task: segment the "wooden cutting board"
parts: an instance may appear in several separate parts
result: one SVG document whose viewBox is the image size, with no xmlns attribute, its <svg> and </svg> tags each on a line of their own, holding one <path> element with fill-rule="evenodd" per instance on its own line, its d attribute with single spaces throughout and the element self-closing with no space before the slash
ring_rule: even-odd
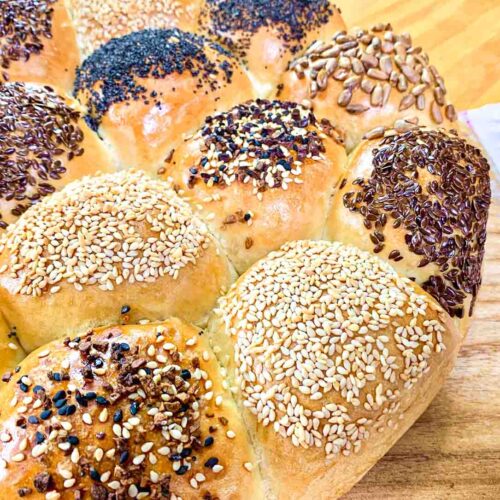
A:
<svg viewBox="0 0 500 500">
<path fill-rule="evenodd" d="M 368 500 L 500 499 L 500 190 L 497 183 L 495 197 L 490 215 L 489 227 L 483 283 L 470 332 L 461 350 L 456 367 L 442 390 L 426 412 L 394 447 L 345 498 L 345 500 Z M 444 77 L 452 101 L 462 110 L 500 101 L 500 0 L 416 0 L 412 1 L 378 0 L 336 0 L 349 26 L 368 27 L 378 22 L 391 22 L 397 31 L 409 31 L 413 36 L 414 43 L 422 45 Z"/>
</svg>

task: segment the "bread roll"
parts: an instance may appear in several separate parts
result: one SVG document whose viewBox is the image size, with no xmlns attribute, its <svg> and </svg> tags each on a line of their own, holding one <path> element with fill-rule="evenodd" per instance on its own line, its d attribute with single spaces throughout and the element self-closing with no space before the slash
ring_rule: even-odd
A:
<svg viewBox="0 0 500 500">
<path fill-rule="evenodd" d="M 255 460 L 241 417 L 225 384 L 220 368 L 202 332 L 173 318 L 161 324 L 140 326 L 116 326 L 97 330 L 76 338 L 56 341 L 33 353 L 21 364 L 21 369 L 0 393 L 1 440 L 0 445 L 0 484 L 3 498 L 71 499 L 182 498 L 241 498 L 241 492 L 254 492 L 257 499 L 260 482 Z"/>
<path fill-rule="evenodd" d="M 113 168 L 111 159 L 98 137 L 90 131 L 82 118 L 81 106 L 74 100 L 62 97 L 49 87 L 20 83 L 0 83 L 0 231 L 4 229 L 41 198 L 54 192 L 73 180 L 98 171 L 109 171 Z"/>
<path fill-rule="evenodd" d="M 10 226 L 0 241 L 0 306 L 10 326 L 16 326 L 20 342 L 28 352 L 57 337 L 86 331 L 90 327 L 116 323 L 126 319 L 136 321 L 143 319 L 160 320 L 174 314 L 194 323 L 203 323 L 219 295 L 232 281 L 234 272 L 205 226 L 192 212 L 188 204 L 177 196 L 167 183 L 151 179 L 142 173 L 133 171 L 85 178 L 75 182 L 31 208 L 14 224 Z"/>
<path fill-rule="evenodd" d="M 56 85 L 63 90 L 69 92 L 72 87 L 76 68 L 79 62 L 79 52 L 77 47 L 75 31 L 66 8 L 64 0 L 9 0 L 0 2 L 0 61 L 2 69 L 0 73 L 0 81 L 12 81 L 35 82 L 51 85 Z"/>
<path fill-rule="evenodd" d="M 22 348 L 19 344 L 16 331 L 10 329 L 2 316 L 0 314 L 0 377 L 4 380 L 9 380 L 12 375 L 14 369 L 25 356 L 24 350 Z"/>
<path fill-rule="evenodd" d="M 491 197 L 488 162 L 479 149 L 465 141 L 454 132 L 419 127 L 403 132 L 385 130 L 385 136 L 375 140 L 362 142 L 349 158 L 346 178 L 332 203 L 326 233 L 328 238 L 357 246 L 375 253 L 388 261 L 402 274 L 413 279 L 437 300 L 461 325 L 462 331 L 466 331 L 480 285 L 488 213 Z"/>
<path fill-rule="evenodd" d="M 149 28 L 180 28 L 186 31 L 195 32 L 200 8 L 201 0 L 142 0 L 138 2 L 134 0 L 70 0 L 72 17 L 75 24 L 78 42 L 83 55 L 86 57 L 103 44 L 114 38 L 120 37 L 129 33 Z"/>
<path fill-rule="evenodd" d="M 276 101 L 256 100 L 234 107 L 228 112 L 208 117 L 201 129 L 175 152 L 171 162 L 165 165 L 165 175 L 173 177 L 175 183 L 197 208 L 207 224 L 219 240 L 238 272 L 243 272 L 253 263 L 290 240 L 322 238 L 330 199 L 344 173 L 345 154 L 339 133 L 325 120 L 320 124 L 311 112 L 294 103 Z"/>
<path fill-rule="evenodd" d="M 301 241 L 287 244 L 249 269 L 222 299 L 210 323 L 210 332 L 219 357 L 238 387 L 237 396 L 258 455 L 268 499 L 337 498 L 350 489 L 416 420 L 436 394 L 453 365 L 461 338 L 451 319 L 433 299 L 408 279 L 399 277 L 393 268 L 372 254 L 350 246 L 322 241 Z"/>
<path fill-rule="evenodd" d="M 406 33 L 399 35 L 393 32 L 391 25 L 379 24 L 370 30 L 354 29 L 347 34 L 343 32 L 336 33 L 329 41 L 315 42 L 292 62 L 289 69 L 283 77 L 280 98 L 300 102 L 311 106 L 319 118 L 326 117 L 346 132 L 346 148 L 351 151 L 365 133 L 379 126 L 389 126 L 407 120 L 424 125 L 449 126 L 457 119 L 455 109 L 449 102 L 443 80 L 421 47 L 413 46 L 410 35 Z"/>
<path fill-rule="evenodd" d="M 252 0 L 204 0 L 199 21 L 199 29 L 226 46 L 244 62 L 261 98 L 269 96 L 279 79 L 281 72 L 285 70 L 293 55 L 310 44 L 314 39 L 325 39 L 337 31 L 346 28 L 340 15 L 340 11 L 330 0 L 276 0 L 272 1 Z"/>
<path fill-rule="evenodd" d="M 170 155 L 172 150 L 182 141 L 184 135 L 197 129 L 208 114 L 225 110 L 238 103 L 251 97 L 253 93 L 250 82 L 240 67 L 236 59 L 218 45 L 199 36 L 175 29 L 171 30 L 145 30 L 112 40 L 93 53 L 79 68 L 75 86 L 77 96 L 89 109 L 89 122 L 114 148 L 123 166 L 134 166 L 155 172 Z"/>
</svg>

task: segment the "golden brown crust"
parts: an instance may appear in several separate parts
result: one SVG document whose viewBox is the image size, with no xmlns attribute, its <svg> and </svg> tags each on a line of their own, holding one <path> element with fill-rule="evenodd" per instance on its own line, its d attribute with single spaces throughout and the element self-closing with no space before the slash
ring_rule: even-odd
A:
<svg viewBox="0 0 500 500">
<path fill-rule="evenodd" d="M 218 297 L 233 280 L 232 268 L 203 223 L 194 216 L 187 203 L 181 200 L 167 183 L 152 180 L 140 172 L 122 172 L 77 181 L 33 207 L 15 224 L 10 226 L 0 244 L 0 301 L 8 323 L 16 327 L 22 344 L 29 351 L 62 335 L 82 332 L 89 328 L 120 322 L 122 305 L 131 309 L 125 313 L 132 322 L 143 319 L 160 320 L 175 314 L 188 321 L 203 323 Z"/>
<path fill-rule="evenodd" d="M 210 324 L 209 331 L 220 359 L 239 388 L 238 398 L 261 461 L 261 468 L 270 498 L 336 498 L 347 491 L 389 448 L 414 421 L 431 401 L 453 364 L 460 342 L 460 336 L 451 319 L 433 299 L 409 280 L 400 278 L 392 268 L 371 254 L 336 243 L 303 241 L 288 244 L 248 270 L 223 298 Z"/>
<path fill-rule="evenodd" d="M 491 196 L 488 162 L 479 149 L 453 132 L 416 127 L 404 131 L 386 130 L 385 137 L 362 142 L 349 157 L 346 177 L 333 200 L 327 222 L 325 235 L 329 239 L 355 245 L 360 248 L 375 253 L 392 264 L 400 274 L 413 279 L 440 302 L 456 320 L 465 334 L 481 282 L 481 273 L 488 212 Z"/>
<path fill-rule="evenodd" d="M 277 0 L 270 2 L 263 2 L 259 0 L 238 0 L 230 2 L 222 2 L 207 0 L 201 8 L 198 24 L 201 31 L 227 47 L 243 61 L 257 90 L 258 97 L 267 97 L 273 92 L 281 73 L 285 70 L 293 55 L 305 48 L 316 39 L 327 39 L 335 32 L 346 28 L 338 8 L 328 0 L 314 0 L 306 2 L 293 0 Z"/>
<path fill-rule="evenodd" d="M 84 111 L 78 102 L 68 97 L 64 97 L 48 87 L 35 84 L 16 83 L 0 84 L 0 126 L 3 132 L 0 141 L 2 160 L 0 164 L 0 230 L 16 220 L 25 210 L 45 196 L 60 189 L 74 180 L 92 174 L 110 172 L 114 170 L 113 162 L 101 140 L 88 127 L 83 118 Z"/>
<path fill-rule="evenodd" d="M 3 317 L 0 314 L 0 375 L 5 381 L 9 378 L 15 368 L 25 356 L 25 352 L 19 344 L 17 337 L 16 331 L 9 328 Z"/>
<path fill-rule="evenodd" d="M 80 57 L 73 25 L 66 8 L 64 0 L 9 0 L 9 2 L 3 2 L 0 8 L 0 23 L 5 24 L 4 29 L 12 36 L 0 38 L 0 45 L 4 54 L 11 52 L 18 53 L 18 60 L 13 60 L 6 56 L 8 66 L 0 75 L 0 81 L 12 81 L 33 82 L 55 86 L 68 93 L 72 90 L 75 73 Z M 17 29 L 12 28 L 12 15 L 17 25 Z M 39 50 L 32 50 L 39 45 Z M 35 38 L 30 33 L 36 33 Z"/>
<path fill-rule="evenodd" d="M 291 63 L 290 68 L 283 76 L 280 98 L 309 103 L 319 118 L 326 117 L 345 131 L 347 151 L 351 151 L 367 132 L 379 126 L 393 126 L 397 120 L 413 120 L 422 125 L 451 127 L 456 119 L 456 112 L 449 102 L 443 80 L 420 47 L 413 46 L 409 34 L 394 34 L 391 26 L 380 24 L 369 30 L 354 29 L 348 33 L 338 31 L 331 40 L 315 43 Z"/>
<path fill-rule="evenodd" d="M 253 92 L 250 82 L 236 59 L 219 46 L 199 36 L 177 30 L 144 30 L 111 41 L 92 54 L 81 66 L 75 86 L 78 99 L 88 106 L 92 125 L 114 149 L 123 166 L 141 168 L 154 172 L 163 165 L 164 161 L 180 143 L 185 135 L 191 133 L 200 126 L 205 116 L 224 110 L 253 96 Z"/>
<path fill-rule="evenodd" d="M 243 272 L 255 262 L 288 241 L 321 238 L 331 197 L 344 172 L 345 152 L 336 131 L 326 123 L 321 125 L 310 112 L 292 103 L 258 100 L 248 102 L 233 108 L 227 113 L 207 118 L 205 124 L 195 136 L 177 149 L 171 162 L 165 165 L 165 175 L 172 177 L 175 184 L 196 208 L 218 240 L 239 273 Z M 302 152 L 299 162 L 294 147 Z M 269 159 L 269 164 L 263 165 Z"/>
<path fill-rule="evenodd" d="M 186 499 L 210 494 L 214 497 L 234 499 L 243 497 L 243 492 L 255 492 L 255 498 L 259 498 L 260 481 L 257 470 L 250 467 L 256 462 L 242 421 L 206 338 L 200 330 L 174 318 L 163 323 L 138 326 L 117 326 L 99 329 L 72 340 L 56 341 L 34 352 L 21 363 L 21 369 L 3 389 L 0 396 L 1 407 L 0 480 L 3 495 L 17 498 L 22 487 L 31 490 L 28 498 L 73 499 L 78 490 L 82 499 L 103 498 L 114 492 L 121 498 L 140 498 L 140 490 L 151 492 L 150 498 L 170 498 L 170 493 Z"/>
</svg>

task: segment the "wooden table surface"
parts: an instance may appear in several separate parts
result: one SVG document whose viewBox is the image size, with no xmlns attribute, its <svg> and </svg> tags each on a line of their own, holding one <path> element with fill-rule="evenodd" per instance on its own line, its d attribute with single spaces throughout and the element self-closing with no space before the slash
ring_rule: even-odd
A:
<svg viewBox="0 0 500 500">
<path fill-rule="evenodd" d="M 497 183 L 490 218 L 483 283 L 470 332 L 461 350 L 456 367 L 441 392 L 421 418 L 392 449 L 345 498 L 345 500 L 412 499 L 500 499 L 500 190 Z M 391 22 L 396 31 L 410 31 L 415 43 L 422 46 L 444 77 L 449 95 L 460 111 L 500 101 L 500 0 L 336 0 L 349 26 L 368 27 L 378 22 Z"/>
</svg>

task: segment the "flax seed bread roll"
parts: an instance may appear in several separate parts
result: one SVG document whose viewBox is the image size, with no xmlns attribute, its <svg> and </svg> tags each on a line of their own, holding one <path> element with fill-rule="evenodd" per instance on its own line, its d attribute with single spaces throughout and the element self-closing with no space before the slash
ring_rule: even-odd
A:
<svg viewBox="0 0 500 500">
<path fill-rule="evenodd" d="M 184 135 L 198 129 L 206 115 L 228 109 L 232 106 L 251 97 L 253 93 L 251 85 L 236 59 L 220 46 L 200 36 L 173 29 L 169 30 L 145 30 L 112 40 L 93 53 L 79 68 L 75 86 L 76 95 L 88 108 L 91 127 L 113 146 L 123 166 L 134 166 L 155 172 L 181 141 Z"/>
<path fill-rule="evenodd" d="M 288 102 L 257 100 L 236 106 L 228 112 L 208 117 L 201 129 L 175 152 L 171 162 L 165 164 L 165 175 L 172 177 L 175 183 L 197 208 L 211 230 L 216 235 L 238 272 L 243 272 L 256 261 L 288 241 L 307 238 L 317 239 L 322 237 L 331 197 L 343 176 L 346 157 L 339 133 L 325 120 L 318 122 L 312 113 L 299 105 Z"/>
<path fill-rule="evenodd" d="M 266 487 L 266 499 L 335 499 L 348 491 L 389 449 L 420 415 L 435 396 L 452 367 L 459 346 L 460 336 L 451 319 L 436 302 L 419 287 L 406 278 L 402 278 L 387 264 L 372 254 L 338 243 L 303 241 L 288 244 L 257 263 L 242 276 L 223 299 L 210 324 L 212 340 L 232 382 L 239 388 L 236 393 L 257 453 Z"/>
<path fill-rule="evenodd" d="M 142 319 L 161 320 L 174 314 L 194 323 L 203 323 L 219 296 L 233 280 L 233 270 L 204 225 L 193 213 L 188 204 L 177 196 L 167 183 L 149 178 L 144 173 L 131 171 L 91 177 L 73 183 L 31 208 L 14 224 L 10 226 L 0 240 L 0 306 L 9 325 L 16 326 L 20 342 L 28 352 L 53 339 L 69 334 L 83 332 L 92 327 L 116 323 L 124 316 L 134 322 Z"/>
<path fill-rule="evenodd" d="M 462 139 L 457 133 L 414 126 L 404 133 L 388 129 L 377 139 L 362 142 L 349 158 L 346 177 L 332 202 L 326 233 L 328 238 L 355 245 L 362 249 L 370 251 L 389 261 L 399 273 L 414 280 L 443 306 L 451 316 L 456 318 L 465 334 L 481 282 L 481 273 L 491 193 L 488 162 L 479 149 Z"/>
<path fill-rule="evenodd" d="M 370 30 L 354 29 L 348 33 L 337 33 L 329 40 L 316 42 L 294 60 L 283 77 L 280 98 L 302 102 L 312 107 L 318 118 L 326 117 L 343 128 L 346 133 L 346 147 L 350 152 L 367 132 L 379 126 L 404 125 L 405 121 L 434 126 L 450 126 L 456 119 L 455 109 L 449 102 L 443 80 L 421 47 L 413 46 L 409 33 L 399 35 L 393 32 L 391 25 L 379 24 Z"/>
<path fill-rule="evenodd" d="M 33 84 L 15 83 L 0 84 L 0 231 L 4 230 L 32 205 L 75 179 L 100 171 L 104 172 L 113 170 L 112 161 L 102 142 L 88 127 L 84 121 L 81 106 L 75 100 L 59 95 L 50 87 Z"/>
<path fill-rule="evenodd" d="M 227 47 L 244 62 L 261 98 L 269 96 L 278 82 L 281 73 L 295 54 L 317 39 L 326 39 L 339 30 L 346 29 L 339 10 L 330 0 L 276 0 L 272 1 L 258 0 L 205 0 L 202 5 L 199 21 L 199 29 L 208 36 L 214 38 Z"/>
<path fill-rule="evenodd" d="M 70 18 L 64 0 L 9 0 L 0 3 L 0 62 L 1 66 L 0 81 L 12 81 L 35 82 L 51 85 L 56 85 L 66 92 L 71 90 L 80 55 L 76 42 L 76 35 Z"/>
<path fill-rule="evenodd" d="M 242 498 L 242 492 L 253 492 L 252 498 L 259 498 L 260 480 L 243 422 L 225 382 L 215 356 L 209 349 L 208 341 L 199 329 L 172 319 L 160 324 L 140 326 L 115 326 L 97 330 L 76 338 L 56 341 L 32 353 L 21 365 L 21 369 L 2 390 L 0 397 L 1 440 L 0 445 L 0 484 L 4 498 L 84 499 L 167 498 Z"/>
<path fill-rule="evenodd" d="M 195 32 L 197 27 L 197 20 L 201 6 L 200 0 L 142 0 L 138 2 L 134 0 L 70 0 L 71 12 L 77 35 L 78 44 L 84 57 L 89 56 L 92 52 L 111 39 L 120 37 L 132 32 L 150 28 L 154 29 L 179 28 L 185 31 Z"/>
<path fill-rule="evenodd" d="M 19 363 L 25 356 L 25 354 L 17 339 L 16 331 L 9 328 L 2 315 L 0 315 L 0 377 L 3 377 L 2 380 L 8 380 L 11 376 L 12 372 Z"/>
</svg>

